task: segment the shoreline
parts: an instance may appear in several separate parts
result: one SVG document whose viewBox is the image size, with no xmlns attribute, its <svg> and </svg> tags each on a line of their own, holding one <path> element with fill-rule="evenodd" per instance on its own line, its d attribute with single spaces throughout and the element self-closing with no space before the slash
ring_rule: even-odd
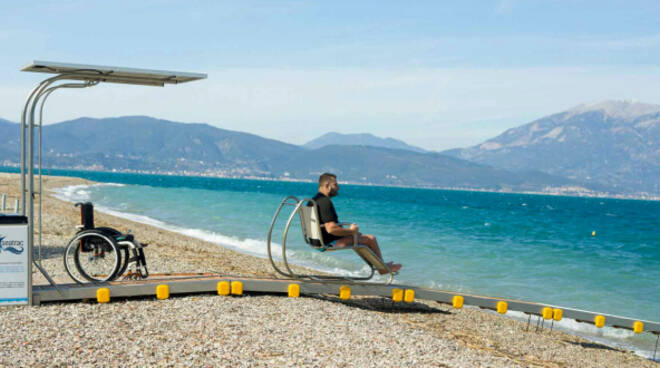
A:
<svg viewBox="0 0 660 368">
<path fill-rule="evenodd" d="M 477 192 L 484 193 L 517 194 L 560 197 L 613 199 L 622 200 L 649 201 L 660 201 L 660 195 L 642 194 L 635 195 L 617 194 L 602 192 L 579 193 L 568 191 L 563 193 L 559 190 L 546 192 L 540 191 L 516 191 L 476 188 L 452 187 L 428 187 L 405 185 L 390 185 L 344 181 L 339 181 L 340 184 L 371 187 L 401 188 L 427 190 Z M 207 174 L 195 172 L 186 173 L 172 172 L 160 172 L 141 170 L 114 170 L 112 171 L 100 170 L 61 168 L 46 168 L 42 170 L 76 171 L 98 173 L 121 174 L 133 174 L 154 175 L 209 178 L 232 179 L 279 182 L 310 183 L 314 182 L 313 180 L 290 178 L 285 177 L 275 178 L 247 176 L 220 176 L 216 174 Z M 5 168 L 19 168 L 19 166 L 5 166 Z"/>
<path fill-rule="evenodd" d="M 488 366 L 502 367 L 515 366 L 617 366 L 654 367 L 654 363 L 632 353 L 616 349 L 558 331 L 525 331 L 526 323 L 472 308 L 457 309 L 427 301 L 417 301 L 408 305 L 396 305 L 382 298 L 358 298 L 345 302 L 331 296 L 315 296 L 296 299 L 258 295 L 227 299 L 211 295 L 196 295 L 158 301 L 147 299 L 113 301 L 107 305 L 80 303 L 47 304 L 39 308 L 15 307 L 0 309 L 0 332 L 14 324 L 28 325 L 17 334 L 29 341 L 45 332 L 54 337 L 68 336 L 75 325 L 86 326 L 85 320 L 79 320 L 86 312 L 101 311 L 109 324 L 99 331 L 81 331 L 88 338 L 98 332 L 105 341 L 120 350 L 106 349 L 101 345 L 89 353 L 81 342 L 79 359 L 40 345 L 18 343 L 14 338 L 0 337 L 0 350 L 10 352 L 0 356 L 0 363 L 27 365 L 84 364 L 113 365 L 104 360 L 123 354 L 121 347 L 137 343 L 154 353 L 136 364 L 159 365 L 300 365 L 361 366 L 365 365 Z M 111 226 L 124 231 L 131 229 L 137 238 L 150 244 L 146 251 L 151 272 L 217 271 L 250 275 L 272 276 L 273 272 L 268 260 L 244 254 L 207 242 L 148 225 L 97 212 L 95 216 L 97 226 Z M 44 265 L 50 274 L 60 275 L 64 272 L 61 262 L 62 247 L 74 233 L 80 214 L 70 203 L 54 198 L 49 189 L 70 185 L 95 183 L 80 178 L 44 176 Z M 172 332 L 178 339 L 163 341 L 153 334 L 138 337 L 132 342 L 113 332 L 132 331 L 133 324 L 121 325 L 123 320 L 133 321 L 147 330 L 160 330 L 158 320 L 170 321 Z M 0 193 L 8 188 L 17 195 L 19 175 L 2 173 L 0 177 Z M 167 345 L 181 360 L 168 361 L 166 348 L 150 349 L 159 344 Z M 31 357 L 33 350 L 44 356 L 42 360 Z M 277 344 L 261 336 L 273 334 Z M 135 321 L 135 315 L 140 315 L 145 321 Z M 291 329 L 290 326 L 302 326 L 303 330 Z M 253 323 L 247 324 L 241 322 L 244 317 Z M 226 346 L 225 340 L 231 341 L 236 345 Z M 245 339 L 235 340 L 236 333 Z M 154 314 L 146 315 L 143 308 Z M 48 322 L 43 327 L 37 322 Z"/>
</svg>

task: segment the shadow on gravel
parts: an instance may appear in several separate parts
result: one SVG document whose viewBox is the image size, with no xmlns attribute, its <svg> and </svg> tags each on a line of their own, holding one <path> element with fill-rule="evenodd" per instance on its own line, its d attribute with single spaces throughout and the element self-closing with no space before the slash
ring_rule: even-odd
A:
<svg viewBox="0 0 660 368">
<path fill-rule="evenodd" d="M 48 245 L 44 244 L 41 248 L 41 258 L 43 259 L 62 258 L 66 247 L 64 246 Z M 33 256 L 37 260 L 39 256 L 39 249 L 35 244 Z M 36 238 L 35 241 L 36 244 Z"/>
<path fill-rule="evenodd" d="M 388 298 L 377 297 L 353 298 L 349 300 L 343 300 L 335 296 L 323 295 L 307 295 L 307 297 L 331 302 L 340 303 L 352 307 L 360 309 L 389 313 L 426 313 L 451 314 L 451 313 L 443 310 L 434 308 L 422 303 L 412 302 L 413 303 L 395 302 Z"/>
<path fill-rule="evenodd" d="M 596 343 L 590 342 L 582 342 L 574 341 L 562 340 L 565 342 L 573 345 L 577 345 L 583 347 L 583 348 L 592 349 L 610 350 L 612 351 L 623 352 L 623 350 L 618 349 L 614 348 L 604 345 Z"/>
</svg>

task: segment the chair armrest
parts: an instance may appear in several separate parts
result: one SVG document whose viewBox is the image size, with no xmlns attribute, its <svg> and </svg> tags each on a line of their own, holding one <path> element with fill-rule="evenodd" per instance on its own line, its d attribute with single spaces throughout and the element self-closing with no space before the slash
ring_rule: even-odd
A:
<svg viewBox="0 0 660 368">
<path fill-rule="evenodd" d="M 355 233 L 353 235 L 352 233 L 353 240 L 353 244 L 351 245 L 355 246 L 358 245 L 358 235 L 359 234 Z M 350 225 L 354 224 L 350 222 L 338 222 L 337 225 L 344 227 L 348 225 Z"/>
</svg>

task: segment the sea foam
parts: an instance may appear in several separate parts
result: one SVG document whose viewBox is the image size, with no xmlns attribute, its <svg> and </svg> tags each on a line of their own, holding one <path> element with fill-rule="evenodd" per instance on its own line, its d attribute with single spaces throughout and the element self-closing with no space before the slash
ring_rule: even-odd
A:
<svg viewBox="0 0 660 368">
<path fill-rule="evenodd" d="M 141 223 L 229 248 L 242 253 L 267 259 L 267 243 L 263 240 L 249 238 L 241 239 L 235 236 L 227 235 L 216 232 L 201 229 L 182 227 L 174 224 L 170 224 L 148 216 L 117 210 L 101 205 L 94 205 L 97 211 L 128 220 Z M 369 267 L 365 264 L 358 270 L 350 270 L 346 268 L 347 264 L 338 260 L 334 257 L 322 254 L 315 251 L 304 251 L 287 249 L 287 258 L 292 264 L 309 268 L 318 271 L 344 276 L 355 277 L 368 275 L 370 271 Z M 90 201 L 91 187 L 104 186 L 124 186 L 123 184 L 109 183 L 102 183 L 98 184 L 90 184 L 74 185 L 51 190 L 57 198 L 69 202 Z M 274 260 L 281 260 L 281 244 L 273 242 L 271 250 Z M 375 282 L 382 282 L 388 278 L 377 274 L 371 279 Z"/>
</svg>

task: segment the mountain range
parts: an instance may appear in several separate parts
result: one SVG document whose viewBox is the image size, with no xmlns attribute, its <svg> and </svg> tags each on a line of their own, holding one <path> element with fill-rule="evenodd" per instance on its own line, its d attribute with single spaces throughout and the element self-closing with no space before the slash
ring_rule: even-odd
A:
<svg viewBox="0 0 660 368">
<path fill-rule="evenodd" d="M 607 101 L 591 105 L 581 105 L 563 112 L 551 115 L 508 130 L 498 136 L 473 147 L 444 151 L 443 153 L 459 158 L 508 170 L 538 170 L 550 174 L 565 177 L 580 183 L 600 184 L 614 192 L 625 193 L 643 192 L 660 194 L 660 105 L 655 105 L 622 101 Z"/>
<path fill-rule="evenodd" d="M 564 112 L 548 116 L 510 130 L 477 146 L 440 152 L 429 152 L 392 138 L 383 139 L 369 134 L 349 134 L 329 133 L 300 146 L 245 133 L 220 129 L 207 124 L 186 124 L 140 116 L 97 119 L 85 118 L 44 126 L 44 167 L 151 172 L 279 179 L 315 180 L 321 172 L 335 172 L 342 181 L 370 184 L 518 191 L 530 191 L 583 194 L 592 191 L 631 195 L 647 193 L 660 194 L 659 137 L 660 106 L 616 101 L 609 101 L 594 105 L 582 105 Z M 19 130 L 16 124 L 0 119 L 0 141 L 0 164 L 16 166 L 19 156 Z"/>
<path fill-rule="evenodd" d="M 400 140 L 392 138 L 381 138 L 368 133 L 354 134 L 342 134 L 334 132 L 330 132 L 310 141 L 302 146 L 309 149 L 314 149 L 329 145 L 351 145 L 364 146 L 381 147 L 395 149 L 400 149 L 423 153 L 428 152 L 425 149 L 410 145 Z"/>
<path fill-rule="evenodd" d="M 542 190 L 548 186 L 559 187 L 573 184 L 570 180 L 538 172 L 515 173 L 436 153 L 419 153 L 413 151 L 380 147 L 328 145 L 314 150 L 249 134 L 221 129 L 205 124 L 184 124 L 142 116 L 99 119 L 83 118 L 45 126 L 43 130 L 44 167 L 214 175 L 229 177 L 251 177 L 279 179 L 315 180 L 321 172 L 334 172 L 343 180 L 356 183 L 429 187 L 445 187 L 516 191 L 525 190 Z M 19 128 L 15 123 L 0 123 L 0 136 L 9 137 L 0 161 L 7 165 L 15 165 L 19 155 Z"/>
</svg>

